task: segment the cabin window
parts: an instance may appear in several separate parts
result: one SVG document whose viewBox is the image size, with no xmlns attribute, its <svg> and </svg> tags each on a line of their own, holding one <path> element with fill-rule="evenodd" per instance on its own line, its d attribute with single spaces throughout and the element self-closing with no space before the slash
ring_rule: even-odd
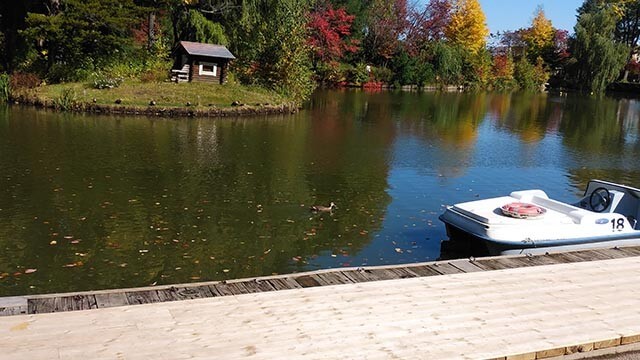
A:
<svg viewBox="0 0 640 360">
<path fill-rule="evenodd" d="M 203 62 L 201 62 L 199 66 L 199 75 L 213 76 L 217 76 L 217 64 L 213 63 Z"/>
</svg>

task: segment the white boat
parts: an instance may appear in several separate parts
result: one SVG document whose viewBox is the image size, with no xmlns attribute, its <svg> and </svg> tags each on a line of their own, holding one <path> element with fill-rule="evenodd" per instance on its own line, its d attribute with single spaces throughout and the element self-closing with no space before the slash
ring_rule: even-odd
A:
<svg viewBox="0 0 640 360">
<path fill-rule="evenodd" d="M 543 190 L 516 191 L 507 196 L 474 201 L 448 206 L 439 219 L 445 223 L 449 238 L 453 240 L 462 239 L 485 242 L 490 254 L 540 253 L 578 249 L 632 245 L 640 245 L 640 226 L 637 221 L 640 216 L 640 190 L 627 186 L 599 180 L 591 180 L 588 185 L 583 197 L 576 204 L 568 204 L 549 198 Z"/>
</svg>

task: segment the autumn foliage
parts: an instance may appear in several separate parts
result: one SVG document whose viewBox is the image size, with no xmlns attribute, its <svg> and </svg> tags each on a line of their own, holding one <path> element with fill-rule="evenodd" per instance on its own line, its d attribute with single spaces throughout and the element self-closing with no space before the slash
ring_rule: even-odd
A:
<svg viewBox="0 0 640 360">
<path fill-rule="evenodd" d="M 354 39 L 350 39 L 352 23 L 356 16 L 349 15 L 344 8 L 333 9 L 333 5 L 329 4 L 324 8 L 310 13 L 308 22 L 309 34 L 308 43 L 311 47 L 315 58 L 323 62 L 327 62 L 341 59 L 345 53 L 352 53 L 358 51 L 358 41 Z"/>
<path fill-rule="evenodd" d="M 486 37 L 490 34 L 486 23 L 486 19 L 478 0 L 451 0 L 453 10 L 450 21 L 445 30 L 445 33 L 449 41 L 462 47 L 472 53 L 478 53 L 486 44 Z"/>
</svg>

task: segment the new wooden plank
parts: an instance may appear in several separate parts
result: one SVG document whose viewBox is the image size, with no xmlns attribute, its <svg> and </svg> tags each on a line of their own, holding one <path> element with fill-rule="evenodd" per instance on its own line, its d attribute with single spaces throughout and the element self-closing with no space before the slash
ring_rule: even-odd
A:
<svg viewBox="0 0 640 360">
<path fill-rule="evenodd" d="M 125 293 L 127 300 L 130 305 L 156 303 L 161 301 L 158 295 L 157 290 L 147 290 L 145 291 L 134 291 Z"/>
<path fill-rule="evenodd" d="M 105 308 L 122 306 L 129 305 L 128 299 L 125 293 L 102 293 L 100 294 L 96 294 L 95 297 L 98 308 Z"/>
</svg>

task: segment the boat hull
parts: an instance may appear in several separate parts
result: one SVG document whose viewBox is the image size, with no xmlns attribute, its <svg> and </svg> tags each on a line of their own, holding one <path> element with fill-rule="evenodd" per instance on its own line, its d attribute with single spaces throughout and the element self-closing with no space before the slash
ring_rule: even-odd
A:
<svg viewBox="0 0 640 360">
<path fill-rule="evenodd" d="M 538 254 L 595 248 L 640 245 L 640 236 L 637 234 L 623 234 L 610 236 L 588 237 L 568 239 L 550 239 L 534 241 L 529 240 L 517 241 L 509 241 L 497 240 L 485 237 L 472 233 L 457 226 L 448 221 L 441 216 L 440 220 L 444 222 L 449 239 L 453 241 L 461 241 L 470 242 L 470 246 L 474 246 L 473 243 L 482 243 L 490 255 L 531 254 Z"/>
</svg>

